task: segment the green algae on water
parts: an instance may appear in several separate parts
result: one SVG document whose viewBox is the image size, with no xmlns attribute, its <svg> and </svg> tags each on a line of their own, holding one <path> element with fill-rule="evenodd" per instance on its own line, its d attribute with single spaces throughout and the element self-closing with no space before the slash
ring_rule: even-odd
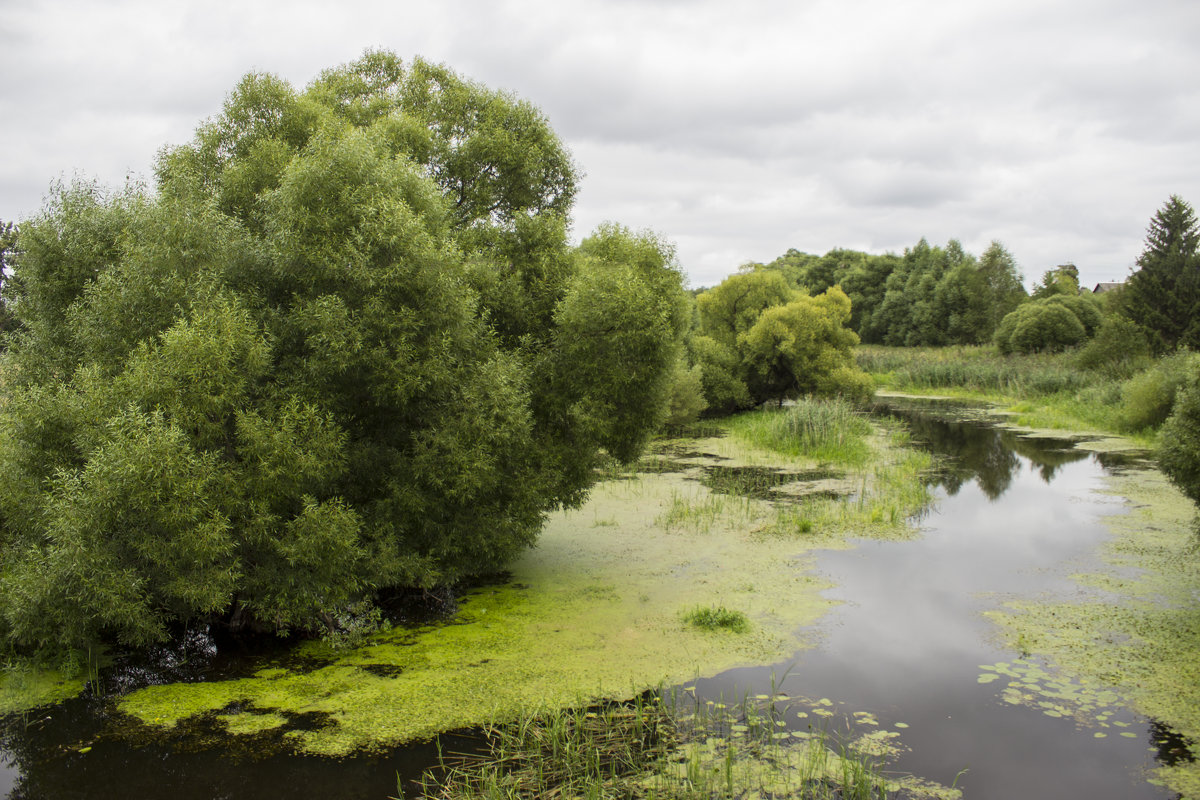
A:
<svg viewBox="0 0 1200 800">
<path fill-rule="evenodd" d="M 629 697 L 660 683 L 677 683 L 736 667 L 776 662 L 808 644 L 804 632 L 834 603 L 820 595 L 828 585 L 812 574 L 812 548 L 847 546 L 842 533 L 899 532 L 928 496 L 924 491 L 897 499 L 897 486 L 929 462 L 903 447 L 893 430 L 870 437 L 878 461 L 842 479 L 856 483 L 860 498 L 822 499 L 816 536 L 763 536 L 778 527 L 779 506 L 766 500 L 715 494 L 688 475 L 704 465 L 767 466 L 799 474 L 816 466 L 810 461 L 761 451 L 728 437 L 687 443 L 688 470 L 637 474 L 599 484 L 583 507 L 551 516 L 535 547 L 512 565 L 510 583 L 479 588 L 463 598 L 456 618 L 449 624 L 381 631 L 356 650 L 335 652 L 314 641 L 297 648 L 300 666 L 275 665 L 242 679 L 147 687 L 121 699 L 119 708 L 147 725 L 171 728 L 188 719 L 215 714 L 231 733 L 276 727 L 289 746 L 301 752 L 339 756 L 356 751 L 384 748 L 452 729 L 515 718 L 533 708 L 560 707 L 596 699 Z M 680 622 L 685 611 L 699 607 L 736 609 L 748 621 L 745 632 L 719 636 Z M 327 724 L 300 729 L 283 725 L 283 718 L 316 713 Z M 871 499 L 883 485 L 891 486 L 890 514 Z M 220 713 L 231 706 L 255 709 L 255 719 Z"/>
<path fill-rule="evenodd" d="M 336 654 L 312 642 L 299 648 L 305 668 L 272 668 L 243 679 L 147 687 L 120 700 L 120 709 L 146 724 L 166 727 L 240 703 L 277 715 L 325 712 L 330 723 L 314 730 L 287 730 L 282 734 L 297 751 L 331 755 L 383 747 L 494 719 L 511 719 L 530 708 L 604 697 L 626 697 L 663 681 L 678 682 L 725 669 L 777 660 L 805 644 L 797 632 L 814 622 L 832 603 L 819 595 L 826 585 L 807 572 L 811 561 L 800 544 L 788 547 L 749 535 L 742 515 L 702 532 L 665 530 L 654 522 L 679 492 L 708 492 L 676 475 L 662 474 L 600 484 L 583 508 L 554 516 L 547 525 L 536 548 L 512 565 L 512 583 L 477 589 L 464 598 L 453 624 L 380 632 L 356 650 Z M 740 610 L 752 625 L 744 634 L 717 637 L 680 623 L 681 612 L 699 605 L 722 605 Z M 250 721 L 227 719 L 231 732 Z M 614 522 L 598 531 L 594 519 Z M 268 722 L 253 720 L 256 730 Z"/>
<path fill-rule="evenodd" d="M 1094 570 L 1074 576 L 1079 596 L 1056 602 L 1015 601 L 987 615 L 999 625 L 1007 641 L 1037 656 L 1006 664 L 984 665 L 980 679 L 1002 681 L 1001 699 L 1099 728 L 1096 735 L 1108 735 L 1124 721 L 1114 717 L 1123 706 L 1168 727 L 1190 743 L 1192 758 L 1200 757 L 1200 589 L 1200 537 L 1196 531 L 1196 508 L 1155 469 L 1125 470 L 1106 478 L 1109 492 L 1125 498 L 1127 513 L 1103 517 L 1114 536 L 1103 548 L 1103 562 Z M 1156 778 L 1186 798 L 1200 798 L 1200 763 L 1185 761 L 1156 769 Z"/>
<path fill-rule="evenodd" d="M 81 675 L 69 676 L 58 670 L 21 665 L 8 668 L 0 677 L 0 714 L 21 713 L 38 707 L 56 704 L 81 694 L 87 686 L 87 678 Z"/>
</svg>

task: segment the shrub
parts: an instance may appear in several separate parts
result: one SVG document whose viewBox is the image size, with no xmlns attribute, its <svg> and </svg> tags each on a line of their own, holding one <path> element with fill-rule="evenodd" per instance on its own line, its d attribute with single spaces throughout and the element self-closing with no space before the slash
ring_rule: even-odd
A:
<svg viewBox="0 0 1200 800">
<path fill-rule="evenodd" d="M 1018 312 L 1021 316 L 1012 332 L 1011 349 L 1017 352 L 1056 352 L 1080 343 L 1086 338 L 1086 328 L 1070 309 L 1058 303 L 1048 301 L 1044 303 L 1030 303 Z"/>
<path fill-rule="evenodd" d="M 1163 426 L 1159 454 L 1159 463 L 1164 473 L 1194 502 L 1200 505 L 1200 372 L 1193 363 L 1189 380 L 1179 393 L 1172 413 Z"/>
<path fill-rule="evenodd" d="M 1086 336 L 1092 337 L 1103 321 L 1099 300 L 1091 295 L 1064 295 L 1060 294 L 1046 298 L 1044 303 L 1050 305 L 1059 305 L 1070 311 L 1080 322 L 1084 328 Z"/>
<path fill-rule="evenodd" d="M 1115 378 L 1126 378 L 1149 365 L 1151 356 L 1150 347 L 1141 328 L 1130 320 L 1122 316 L 1110 315 L 1105 318 L 1092 340 L 1079 350 L 1075 360 L 1076 366 Z"/>
<path fill-rule="evenodd" d="M 1178 392 L 1185 384 L 1200 362 L 1200 356 L 1188 351 L 1182 351 L 1171 356 L 1163 358 L 1150 369 L 1128 380 L 1122 388 L 1122 403 L 1120 415 L 1122 426 L 1130 432 L 1161 426 L 1171 413 Z"/>
</svg>

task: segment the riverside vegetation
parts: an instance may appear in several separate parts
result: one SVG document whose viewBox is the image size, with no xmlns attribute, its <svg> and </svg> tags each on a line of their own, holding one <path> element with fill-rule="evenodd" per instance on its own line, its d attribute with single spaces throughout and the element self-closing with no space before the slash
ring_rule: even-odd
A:
<svg viewBox="0 0 1200 800">
<path fill-rule="evenodd" d="M 1151 779 L 1187 798 L 1200 797 L 1200 673 L 1200 630 L 1196 591 L 1200 583 L 1200 518 L 1195 511 L 1196 461 L 1200 436 L 1195 409 L 1200 371 L 1200 355 L 1184 349 L 1156 360 L 1145 356 L 1130 363 L 1123 358 L 1115 369 L 1096 369 L 1093 352 L 1001 356 L 987 347 L 926 349 L 863 347 L 858 360 L 881 387 L 895 391 L 960 398 L 987 405 L 1008 426 L 1072 437 L 1079 448 L 1128 450 L 1145 455 L 1158 449 L 1165 472 L 1147 468 L 1119 471 L 1108 479 L 1108 491 L 1123 499 L 1130 512 L 1105 518 L 1114 538 L 1101 549 L 1101 561 L 1073 576 L 1078 590 L 1072 596 L 1040 601 L 1015 600 L 988 614 L 1014 649 L 1036 661 L 983 666 L 980 683 L 1006 680 L 1005 702 L 1030 704 L 1050 715 L 1100 719 L 1096 737 L 1135 735 L 1107 722 L 1116 691 L 1142 713 L 1170 726 L 1179 738 Z M 1055 673 L 1049 676 L 1037 663 L 1053 665 Z"/>
<path fill-rule="evenodd" d="M 843 251 L 752 266 L 692 298 L 668 241 L 609 222 L 574 247 L 566 241 L 577 176 L 569 155 L 535 107 L 434 65 L 377 52 L 323 74 L 301 93 L 271 75 L 249 74 L 188 144 L 162 151 L 154 188 L 108 192 L 82 181 L 56 189 L 41 216 L 0 230 L 6 348 L 0 368 L 0 645 L 11 664 L 0 686 L 0 709 L 14 713 L 89 690 L 99 698 L 116 651 L 162 645 L 202 628 L 217 638 L 305 634 L 285 658 L 236 677 L 137 687 L 103 700 L 133 735 L 185 739 L 211 726 L 269 749 L 339 757 L 487 722 L 490 757 L 429 779 L 424 792 L 447 797 L 545 795 L 688 797 L 786 793 L 817 798 L 952 795 L 955 790 L 881 776 L 889 736 L 834 739 L 819 731 L 777 731 L 777 696 L 685 708 L 643 691 L 740 665 L 768 663 L 805 646 L 802 632 L 830 605 L 806 568 L 816 548 L 849 547 L 848 536 L 904 538 L 931 497 L 922 476 L 931 466 L 897 423 L 866 419 L 854 405 L 878 388 L 952 395 L 1001 404 L 1013 425 L 1115 434 L 1150 448 L 1166 424 L 1163 469 L 1200 503 L 1200 368 L 1188 346 L 1199 342 L 1195 214 L 1176 196 L 1157 214 L 1129 290 L 1104 300 L 1080 291 L 1074 267 L 1051 269 L 1028 297 L 1010 254 L 996 242 L 977 260 L 955 242 L 877 258 Z M 1188 503 L 1164 481 L 1145 476 L 1116 485 L 1157 515 L 1133 514 L 1108 554 L 1116 565 L 1153 568 L 1133 580 L 1104 570 L 1080 580 L 1124 598 L 1114 614 L 1097 615 L 1096 604 L 1016 605 L 995 619 L 1020 645 L 1087 679 L 1118 684 L 1140 708 L 1195 741 L 1200 734 L 1189 658 L 1200 650 L 1189 614 L 1196 572 L 1187 550 Z M 453 623 L 390 627 L 380 611 L 390 593 L 465 585 Z M 650 440 L 661 425 L 688 426 L 703 412 L 741 412 L 687 438 Z M 1168 768 L 1163 779 L 1188 796 L 1200 796 L 1194 767 Z M 1107 633 L 1109 642 L 1073 642 L 1071 628 Z M 987 674 L 1023 676 L 1008 664 Z"/>
<path fill-rule="evenodd" d="M 595 757 L 607 766 L 607 750 L 643 747 L 639 740 L 622 741 L 623 722 L 610 734 L 598 734 L 594 703 L 737 666 L 777 661 L 805 645 L 804 632 L 830 605 L 819 594 L 826 584 L 802 571 L 814 548 L 847 547 L 846 534 L 903 538 L 913 534 L 906 521 L 929 501 L 918 476 L 931 465 L 928 455 L 905 448 L 905 433 L 894 425 L 869 424 L 842 401 L 813 401 L 718 424 L 726 436 L 659 440 L 640 472 L 614 467 L 581 508 L 552 516 L 537 548 L 514 561 L 508 583 L 477 588 L 462 599 L 452 624 L 378 630 L 347 651 L 314 640 L 302 645 L 287 662 L 264 665 L 247 677 L 144 687 L 109 701 L 159 740 L 183 742 L 215 722 L 229 737 L 244 737 L 266 752 L 278 749 L 342 756 L 494 720 L 499 757 L 454 773 L 452 792 L 490 792 L 488 781 L 509 787 L 528 778 L 507 774 L 512 748 L 539 729 L 562 730 L 581 716 L 602 739 Z M 702 703 L 698 712 L 674 702 L 671 718 L 656 724 L 675 731 L 670 757 L 632 756 L 640 766 L 632 777 L 604 773 L 604 785 L 637 786 L 634 796 L 697 797 L 705 785 L 734 785 L 733 794 L 788 786 L 814 797 L 848 796 L 842 782 L 872 787 L 852 796 L 893 796 L 900 786 L 913 797 L 946 792 L 893 774 L 881 778 L 889 737 L 839 739 L 815 729 L 810 737 L 771 737 L 753 715 L 774 713 L 758 706 L 734 720 Z M 761 499 L 754 483 L 707 488 L 707 468 L 779 470 L 808 478 L 787 503 Z M 786 431 L 808 430 L 811 449 L 846 453 L 845 460 L 824 461 L 824 470 Z M 776 438 L 746 433 L 768 416 L 790 418 Z M 577 768 L 550 761 L 545 771 Z M 713 497 L 728 500 L 710 515 Z M 562 757 L 574 759 L 577 751 L 565 747 Z M 576 783 L 561 786 L 568 797 Z"/>
</svg>

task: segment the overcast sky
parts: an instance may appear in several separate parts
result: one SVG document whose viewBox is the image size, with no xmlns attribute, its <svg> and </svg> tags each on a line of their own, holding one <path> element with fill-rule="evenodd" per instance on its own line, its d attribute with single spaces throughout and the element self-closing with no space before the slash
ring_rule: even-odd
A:
<svg viewBox="0 0 1200 800">
<path fill-rule="evenodd" d="M 936 245 L 955 237 L 978 256 L 994 238 L 1010 249 L 1030 283 L 1055 264 L 1075 262 L 1085 284 L 1126 278 L 1141 249 L 1149 219 L 1172 193 L 1200 205 L 1200 2 L 1193 0 L 836 0 L 830 2 L 733 0 L 451 0 L 319 3 L 300 0 L 0 0 L 0 220 L 19 220 L 37 212 L 53 180 L 80 175 L 117 187 L 129 176 L 148 178 L 158 148 L 187 141 L 199 121 L 216 113 L 239 77 L 251 70 L 275 73 L 301 89 L 324 68 L 344 63 L 375 47 L 446 63 L 464 76 L 515 93 L 541 107 L 585 174 L 574 213 L 576 239 L 608 219 L 672 239 L 693 286 L 713 285 L 746 261 L 769 261 L 790 248 L 821 254 L 834 247 L 901 252 L 923 236 Z"/>
</svg>

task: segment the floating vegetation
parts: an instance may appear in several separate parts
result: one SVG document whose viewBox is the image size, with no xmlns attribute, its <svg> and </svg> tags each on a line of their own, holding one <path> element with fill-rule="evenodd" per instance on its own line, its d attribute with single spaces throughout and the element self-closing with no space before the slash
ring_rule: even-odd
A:
<svg viewBox="0 0 1200 800">
<path fill-rule="evenodd" d="M 582 508 L 552 515 L 535 548 L 513 563 L 511 582 L 478 588 L 456 599 L 455 618 L 411 628 L 389 628 L 370 635 L 361 648 L 340 652 L 315 641 L 299 645 L 285 662 L 266 664 L 250 676 L 145 687 L 116 699 L 117 708 L 158 731 L 187 731 L 189 722 L 241 701 L 279 716 L 253 720 L 255 729 L 294 714 L 322 711 L 326 723 L 318 729 L 276 728 L 286 748 L 300 753 L 339 756 L 380 749 L 493 720 L 514 719 L 532 709 L 570 704 L 586 697 L 621 696 L 664 680 L 686 680 L 700 670 L 708 674 L 749 663 L 772 663 L 805 646 L 804 631 L 833 603 L 819 594 L 828 584 L 807 572 L 806 546 L 786 547 L 751 534 L 772 513 L 768 504 L 714 493 L 682 476 L 665 474 L 599 484 Z M 705 605 L 739 609 L 751 624 L 747 633 L 719 635 L 680 622 L 680 610 Z M 690 527 L 708 525 L 703 535 L 691 535 Z"/>
<path fill-rule="evenodd" d="M 1131 470 L 1114 473 L 1108 479 L 1110 491 L 1125 498 L 1129 513 L 1106 515 L 1103 520 L 1115 535 L 1103 550 L 1104 561 L 1091 573 L 1075 576 L 1080 592 L 1068 600 L 1008 603 L 1005 610 L 986 615 L 1001 626 L 1010 645 L 1038 655 L 1038 661 L 1024 659 L 985 671 L 999 675 L 987 681 L 1007 680 L 1002 699 L 1094 724 L 1104 736 L 1122 734 L 1116 721 L 1124 721 L 1112 706 L 1118 701 L 1176 734 L 1175 742 L 1190 758 L 1176 758 L 1155 771 L 1156 779 L 1186 797 L 1200 797 L 1200 764 L 1193 760 L 1200 752 L 1200 635 L 1200 559 L 1196 558 L 1195 508 L 1157 470 Z"/>
<path fill-rule="evenodd" d="M 1026 658 L 980 666 L 982 671 L 978 678 L 980 684 L 1002 683 L 1003 687 L 998 694 L 999 699 L 1007 704 L 1032 707 L 1051 717 L 1072 719 L 1081 725 L 1108 728 L 1114 725 L 1125 727 L 1129 722 L 1114 720 L 1125 706 L 1125 699 L 1115 691 L 1093 682 L 1085 682 L 1049 669 L 1042 662 Z"/>
<path fill-rule="evenodd" d="M 814 494 L 830 497 L 841 496 L 838 492 L 825 487 L 821 482 L 839 479 L 845 474 L 832 469 L 820 468 L 798 471 L 756 466 L 718 466 L 703 466 L 702 483 L 714 492 L 749 497 L 762 500 L 773 500 L 794 499 L 799 496 Z M 789 491 L 781 491 L 781 487 L 788 487 Z"/>
</svg>

